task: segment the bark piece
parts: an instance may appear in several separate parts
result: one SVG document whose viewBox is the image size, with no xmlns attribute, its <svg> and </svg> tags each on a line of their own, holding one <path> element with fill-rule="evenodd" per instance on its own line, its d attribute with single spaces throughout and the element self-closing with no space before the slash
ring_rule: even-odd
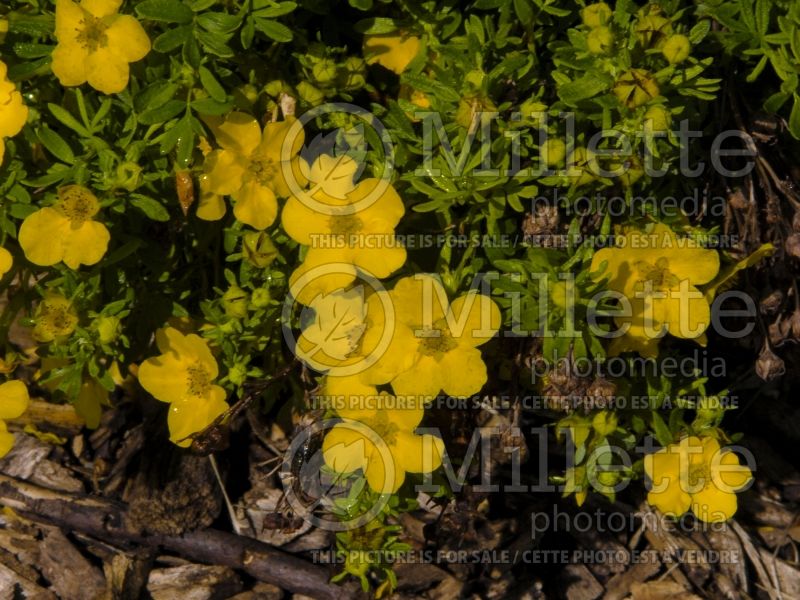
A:
<svg viewBox="0 0 800 600">
<path fill-rule="evenodd" d="M 151 572 L 147 586 L 147 590 L 154 600 L 173 600 L 177 598 L 184 600 L 223 600 L 237 594 L 242 588 L 242 584 L 239 578 L 233 570 L 226 567 L 191 564 L 161 569 L 156 569 Z"/>
</svg>

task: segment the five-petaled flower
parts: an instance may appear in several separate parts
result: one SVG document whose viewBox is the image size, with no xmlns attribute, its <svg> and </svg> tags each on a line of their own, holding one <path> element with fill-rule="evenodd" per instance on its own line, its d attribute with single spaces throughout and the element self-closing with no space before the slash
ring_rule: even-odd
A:
<svg viewBox="0 0 800 600">
<path fill-rule="evenodd" d="M 406 473 L 430 473 L 441 466 L 444 447 L 441 438 L 428 434 L 420 435 L 414 432 L 421 422 L 424 412 L 423 403 L 404 398 L 402 403 L 386 392 L 378 393 L 375 388 L 366 387 L 363 394 L 353 394 L 350 387 L 343 389 L 326 387 L 326 391 L 334 398 L 346 400 L 337 403 L 336 410 L 342 421 L 328 432 L 323 442 L 323 456 L 326 464 L 337 473 L 350 473 L 361 468 L 371 489 L 379 493 L 395 493 L 404 482 Z"/>
<path fill-rule="evenodd" d="M 167 327 L 156 332 L 156 343 L 161 354 L 144 361 L 139 368 L 138 377 L 143 388 L 157 399 L 170 404 L 168 423 L 171 440 L 179 446 L 188 447 L 191 443 L 190 435 L 203 430 L 228 409 L 225 390 L 214 382 L 218 375 L 218 364 L 213 356 L 206 340 L 194 334 L 184 335 L 175 328 Z"/>
<path fill-rule="evenodd" d="M 52 70 L 63 86 L 77 86 L 87 82 L 101 93 L 110 94 L 122 92 L 127 86 L 129 78 L 129 63 L 139 61 L 147 55 L 151 47 L 149 38 L 139 22 L 133 16 L 117 14 L 123 0 L 83 0 L 79 3 L 69 0 L 56 0 L 56 36 L 58 43 L 52 54 Z"/>
<path fill-rule="evenodd" d="M 36 341 L 44 343 L 61 340 L 74 332 L 78 322 L 78 316 L 71 301 L 61 295 L 55 293 L 51 293 L 44 297 L 37 307 L 34 316 L 34 324 L 32 335 Z"/>
<path fill-rule="evenodd" d="M 645 457 L 644 466 L 649 482 L 648 502 L 668 516 L 681 516 L 690 509 L 701 520 L 707 522 L 719 522 L 729 520 L 737 510 L 736 492 L 745 488 L 752 481 L 752 474 L 749 468 L 740 464 L 738 456 L 730 450 L 721 449 L 718 441 L 710 437 L 699 438 L 690 436 Z"/>
<path fill-rule="evenodd" d="M 660 340 L 667 332 L 676 337 L 695 340 L 705 345 L 704 333 L 710 323 L 710 308 L 708 300 L 695 286 L 711 282 L 719 271 L 719 255 L 715 250 L 703 248 L 691 239 L 678 239 L 674 232 L 662 224 L 656 224 L 650 233 L 639 231 L 628 231 L 621 237 L 617 247 L 600 249 L 593 257 L 590 270 L 597 274 L 605 261 L 606 269 L 598 275 L 598 279 L 608 278 L 607 287 L 625 297 L 631 309 L 628 315 L 614 318 L 619 328 L 626 330 L 624 335 L 615 339 L 610 349 L 612 354 L 627 351 L 637 351 L 647 357 L 655 357 Z"/>
<path fill-rule="evenodd" d="M 43 208 L 26 217 L 20 228 L 19 235 L 19 242 L 28 260 L 39 266 L 50 266 L 62 261 L 70 268 L 77 269 L 81 264 L 93 265 L 100 261 L 106 252 L 110 236 L 106 226 L 92 219 L 99 212 L 100 204 L 92 192 L 83 186 L 71 185 L 58 189 L 58 202 L 51 207 Z"/>
<path fill-rule="evenodd" d="M 212 221 L 221 219 L 227 211 L 222 196 L 230 196 L 234 202 L 234 215 L 239 221 L 260 230 L 266 229 L 274 222 L 278 212 L 277 198 L 289 196 L 291 182 L 301 186 L 305 184 L 301 166 L 302 159 L 297 156 L 303 144 L 304 136 L 302 127 L 293 126 L 296 121 L 292 118 L 279 122 L 268 123 L 262 130 L 255 118 L 242 112 L 231 112 L 222 123 L 212 123 L 212 129 L 221 148 L 208 153 L 203 164 L 204 175 L 200 178 L 201 194 L 197 214 L 200 219 Z M 293 139 L 287 143 L 287 135 L 292 135 Z"/>
<path fill-rule="evenodd" d="M 7 77 L 7 67 L 5 63 L 0 60 L 0 162 L 1 164 L 4 156 L 5 147 L 3 138 L 12 137 L 18 134 L 26 123 L 28 116 L 28 108 L 23 102 L 22 96 L 14 84 Z"/>
<path fill-rule="evenodd" d="M 308 247 L 303 263 L 293 273 L 290 279 L 293 294 L 302 304 L 307 304 L 320 294 L 326 294 L 349 285 L 356 279 L 358 268 L 373 277 L 385 278 L 401 267 L 406 259 L 406 250 L 396 239 L 394 230 L 406 210 L 396 191 L 387 181 L 370 177 L 356 184 L 352 183 L 352 171 L 347 160 L 329 164 L 328 175 L 321 174 L 328 157 L 324 154 L 311 166 L 310 173 L 322 181 L 336 182 L 327 186 L 317 183 L 311 193 L 303 192 L 289 197 L 282 213 L 282 224 L 286 233 L 296 241 Z"/>
<path fill-rule="evenodd" d="M 27 388 L 21 381 L 13 380 L 4 383 L 0 385 L 0 457 L 5 456 L 10 450 L 14 443 L 14 436 L 8 430 L 5 420 L 17 418 L 21 416 L 27 408 L 29 403 L 29 396 Z"/>
<path fill-rule="evenodd" d="M 437 278 L 427 275 L 402 278 L 390 293 L 394 308 L 394 322 L 395 334 L 388 352 L 393 356 L 412 355 L 412 366 L 392 379 L 392 387 L 395 393 L 401 396 L 417 394 L 428 397 L 434 396 L 442 390 L 450 396 L 465 397 L 479 392 L 487 380 L 487 370 L 481 354 L 477 347 L 485 343 L 496 334 L 501 323 L 500 311 L 492 299 L 473 290 L 449 303 L 444 288 Z"/>
</svg>

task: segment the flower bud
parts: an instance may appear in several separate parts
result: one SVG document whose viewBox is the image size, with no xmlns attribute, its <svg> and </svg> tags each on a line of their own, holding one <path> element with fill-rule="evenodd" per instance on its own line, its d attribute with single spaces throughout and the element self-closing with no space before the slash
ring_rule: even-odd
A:
<svg viewBox="0 0 800 600">
<path fill-rule="evenodd" d="M 783 303 L 784 295 L 781 290 L 776 290 L 761 300 L 759 306 L 761 314 L 768 315 L 773 315 L 777 313 Z"/>
<path fill-rule="evenodd" d="M 671 22 L 660 14 L 648 14 L 639 18 L 636 24 L 635 29 L 636 35 L 639 42 L 643 48 L 660 48 L 664 43 L 667 38 L 672 32 L 672 27 Z"/>
<path fill-rule="evenodd" d="M 312 68 L 312 75 L 315 81 L 321 85 L 326 86 L 328 85 L 336 79 L 338 72 L 336 62 L 329 58 L 324 58 L 315 63 Z"/>
<path fill-rule="evenodd" d="M 533 98 L 529 98 L 520 105 L 519 112 L 520 112 L 522 121 L 537 126 L 542 125 L 545 117 L 544 112 L 545 114 L 549 106 Z"/>
<path fill-rule="evenodd" d="M 645 131 L 660 132 L 668 131 L 671 123 L 671 112 L 659 104 L 648 108 L 644 115 L 643 120 Z"/>
<path fill-rule="evenodd" d="M 691 44 L 689 38 L 682 34 L 674 34 L 666 40 L 662 48 L 662 53 L 668 62 L 673 65 L 682 63 L 689 57 L 691 49 Z"/>
<path fill-rule="evenodd" d="M 587 47 L 590 53 L 597 55 L 608 54 L 614 47 L 615 38 L 611 29 L 605 26 L 601 26 L 591 30 L 587 35 Z"/>
<path fill-rule="evenodd" d="M 306 81 L 302 81 L 297 84 L 297 93 L 300 100 L 312 106 L 316 106 L 320 104 L 324 101 L 325 97 L 324 93 Z"/>
<path fill-rule="evenodd" d="M 126 161 L 118 165 L 116 169 L 116 175 L 114 183 L 115 187 L 124 189 L 128 191 L 133 191 L 140 185 L 142 168 L 136 163 L 130 161 Z"/>
<path fill-rule="evenodd" d="M 598 3 L 587 6 L 581 10 L 581 15 L 583 24 L 591 28 L 601 27 L 610 21 L 613 14 L 609 5 L 604 2 L 600 2 Z"/>
<path fill-rule="evenodd" d="M 232 286 L 222 295 L 222 303 L 226 315 L 235 318 L 242 318 L 247 315 L 248 303 L 248 296 L 246 292 L 237 286 Z"/>
<path fill-rule="evenodd" d="M 247 232 L 243 238 L 243 254 L 245 259 L 256 267 L 262 268 L 266 268 L 274 261 L 278 254 L 277 250 L 269 235 L 264 232 Z"/>
<path fill-rule="evenodd" d="M 619 77 L 615 83 L 613 89 L 614 94 L 622 104 L 631 109 L 636 108 L 645 104 L 660 95 L 660 90 L 658 84 L 652 74 L 646 70 L 642 69 L 630 69 Z"/>
<path fill-rule="evenodd" d="M 250 302 L 252 307 L 257 309 L 262 308 L 268 306 L 271 300 L 271 294 L 267 288 L 256 288 L 251 295 Z"/>
<path fill-rule="evenodd" d="M 247 366 L 242 364 L 238 363 L 231 367 L 229 371 L 228 376 L 229 381 L 235 385 L 239 386 L 244 384 L 247 378 Z"/>
<path fill-rule="evenodd" d="M 119 334 L 120 320 L 117 316 L 102 316 L 95 319 L 94 326 L 97 332 L 99 341 L 103 344 L 109 344 L 116 340 Z"/>
<path fill-rule="evenodd" d="M 617 417 L 613 412 L 607 411 L 603 411 L 594 415 L 592 422 L 592 426 L 598 435 L 605 437 L 612 434 L 616 430 L 618 423 Z"/>
<path fill-rule="evenodd" d="M 561 138 L 548 138 L 540 150 L 541 158 L 547 166 L 552 167 L 562 164 L 566 155 L 566 144 Z"/>
</svg>

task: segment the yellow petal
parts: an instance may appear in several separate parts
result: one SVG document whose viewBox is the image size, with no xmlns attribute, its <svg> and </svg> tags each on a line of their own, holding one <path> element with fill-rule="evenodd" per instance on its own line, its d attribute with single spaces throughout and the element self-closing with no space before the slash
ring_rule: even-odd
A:
<svg viewBox="0 0 800 600">
<path fill-rule="evenodd" d="M 63 215 L 51 207 L 46 207 L 26 217 L 20 228 L 18 238 L 20 244 L 27 259 L 34 264 L 41 266 L 50 266 L 62 261 L 64 254 L 64 241 L 70 230 L 70 221 Z"/>
<path fill-rule="evenodd" d="M 286 162 L 299 153 L 304 143 L 304 130 L 302 126 L 296 125 L 296 117 L 287 117 L 284 121 L 267 123 L 264 129 L 259 150 L 264 156 L 275 162 Z M 287 137 L 291 135 L 291 140 Z"/>
<path fill-rule="evenodd" d="M 60 45 L 69 42 L 74 42 L 79 34 L 83 29 L 82 21 L 85 19 L 85 11 L 76 3 L 71 0 L 56 0 L 55 21 L 55 35 Z"/>
<path fill-rule="evenodd" d="M 63 240 L 64 255 L 63 260 L 66 265 L 73 269 L 78 269 L 81 264 L 94 265 L 102 259 L 107 249 L 110 238 L 109 230 L 101 223 L 89 220 L 85 222 L 76 228 L 70 227 Z"/>
<path fill-rule="evenodd" d="M 368 64 L 379 64 L 397 74 L 402 74 L 416 56 L 420 49 L 421 43 L 418 37 L 392 33 L 393 34 L 371 35 L 365 36 L 364 43 L 364 53 Z"/>
<path fill-rule="evenodd" d="M 108 45 L 110 49 L 128 62 L 135 62 L 145 57 L 151 49 L 150 39 L 137 19 L 129 15 L 118 15 L 106 31 L 108 38 Z"/>
<path fill-rule="evenodd" d="M 249 157 L 260 144 L 262 132 L 257 120 L 248 114 L 241 112 L 232 112 L 226 118 L 224 122 L 214 130 L 216 140 L 222 148 L 244 157 Z"/>
<path fill-rule="evenodd" d="M 710 523 L 727 521 L 734 515 L 737 509 L 737 499 L 735 493 L 722 491 L 711 484 L 699 492 L 692 495 L 691 510 L 700 520 Z"/>
<path fill-rule="evenodd" d="M 11 380 L 0 385 L 0 419 L 12 419 L 20 417 L 27 409 L 29 402 L 29 394 L 26 386 L 23 382 L 16 380 Z"/>
<path fill-rule="evenodd" d="M 691 496 L 685 491 L 681 481 L 681 454 L 670 447 L 656 453 L 647 455 L 644 460 L 645 472 L 649 480 L 648 485 L 649 492 L 647 497 L 648 503 L 657 508 L 666 515 L 679 516 L 683 514 L 690 508 Z"/>
<path fill-rule="evenodd" d="M 58 79 L 62 86 L 68 87 L 81 85 L 87 81 L 87 72 L 88 52 L 79 45 L 71 43 L 59 43 L 52 53 L 52 72 Z M 66 3 L 70 0 L 64 0 Z"/>
<path fill-rule="evenodd" d="M 74 403 L 75 410 L 80 417 L 84 419 L 86 426 L 90 429 L 95 429 L 99 426 L 102 413 L 102 405 L 108 403 L 108 391 L 94 379 L 90 379 L 83 382 L 78 395 Z"/>
<path fill-rule="evenodd" d="M 451 320 L 449 324 L 451 333 L 460 343 L 475 347 L 484 343 L 498 332 L 502 319 L 500 311 L 495 302 L 488 296 L 473 290 L 453 300 L 450 309 Z"/>
<path fill-rule="evenodd" d="M 278 206 L 274 192 L 269 188 L 262 185 L 255 179 L 249 179 L 232 197 L 235 202 L 233 211 L 235 216 L 239 221 L 259 230 L 264 230 L 272 224 L 277 216 Z"/>
<path fill-rule="evenodd" d="M 397 396 L 406 397 L 434 397 L 439 393 L 443 386 L 444 375 L 440 363 L 432 357 L 422 355 L 409 370 L 395 377 L 391 382 L 392 388 Z"/>
<path fill-rule="evenodd" d="M 396 318 L 402 323 L 406 324 L 413 330 L 421 329 L 425 325 L 430 326 L 445 316 L 445 312 L 449 307 L 446 291 L 438 278 L 427 274 L 421 274 L 400 279 L 390 293 L 394 305 Z"/>
<path fill-rule="evenodd" d="M 380 219 L 388 223 L 390 228 L 394 228 L 399 222 L 405 213 L 404 204 L 393 186 L 384 179 L 370 178 L 362 181 L 347 195 L 348 203 L 355 206 L 357 216 L 365 222 L 369 222 L 374 219 Z"/>
<path fill-rule="evenodd" d="M 186 396 L 188 384 L 188 376 L 185 363 L 174 356 L 166 353 L 158 356 L 149 358 L 141 363 L 138 373 L 138 379 L 143 388 L 155 398 L 164 402 L 177 402 Z"/>
<path fill-rule="evenodd" d="M 199 219 L 207 221 L 216 221 L 221 219 L 226 215 L 227 208 L 222 196 L 214 193 L 207 190 L 203 190 L 201 185 L 201 192 L 196 213 Z"/>
<path fill-rule="evenodd" d="M 478 393 L 487 381 L 487 370 L 479 350 L 469 347 L 459 346 L 443 356 L 440 364 L 442 388 L 448 395 L 456 397 L 467 397 Z"/>
<path fill-rule="evenodd" d="M 374 451 L 369 458 L 367 469 L 365 474 L 369 485 L 373 491 L 384 494 L 393 493 L 399 489 L 405 478 L 405 472 L 396 459 L 385 445 L 380 445 L 384 452 Z"/>
<path fill-rule="evenodd" d="M 6 424 L 2 421 L 0 421 L 0 458 L 5 457 L 12 448 L 14 444 L 15 440 L 14 435 L 8 432 Z"/>
<path fill-rule="evenodd" d="M 129 68 L 128 63 L 125 59 L 106 47 L 102 47 L 89 54 L 86 62 L 87 80 L 92 87 L 105 94 L 115 94 L 123 91 L 127 86 L 129 78 Z"/>
<path fill-rule="evenodd" d="M 207 398 L 200 398 L 192 397 L 191 399 L 172 403 L 169 410 L 168 421 L 171 442 L 183 447 L 191 446 L 191 439 L 186 439 L 191 435 L 200 432 L 209 426 L 214 420 L 225 412 L 229 407 L 225 400 L 226 396 L 225 389 L 215 385 L 210 388 Z"/>
<path fill-rule="evenodd" d="M 335 238 L 330 237 L 331 232 L 330 228 L 331 216 L 313 210 L 296 197 L 292 196 L 287 200 L 282 212 L 281 221 L 283 227 L 287 234 L 300 244 L 312 246 L 328 242 L 332 244 L 336 242 Z"/>
<path fill-rule="evenodd" d="M 406 260 L 407 256 L 405 248 L 398 245 L 383 248 L 379 247 L 375 248 L 364 247 L 368 244 L 364 244 L 363 247 L 356 247 L 352 249 L 351 254 L 353 263 L 369 275 L 381 279 L 387 277 L 402 267 Z"/>
<path fill-rule="evenodd" d="M 0 105 L 0 115 L 2 115 L 2 119 L 0 119 L 0 137 L 11 137 L 17 135 L 26 123 L 29 112 L 27 106 L 24 105 L 21 94 L 15 89 L 10 93 L 8 102 L 4 105 Z"/>
<path fill-rule="evenodd" d="M 356 269 L 352 264 L 342 261 L 342 256 L 338 251 L 320 250 L 312 248 L 307 252 L 304 262 L 290 275 L 290 293 L 302 304 L 308 305 L 316 298 L 323 294 L 328 294 L 334 291 L 346 288 L 356 279 Z"/>
<path fill-rule="evenodd" d="M 349 473 L 358 469 L 364 469 L 367 465 L 368 457 L 371 452 L 371 442 L 359 430 L 360 424 L 347 422 L 342 425 L 336 425 L 327 433 L 323 441 L 322 451 L 326 465 L 338 473 Z"/>
<path fill-rule="evenodd" d="M 441 439 L 430 434 L 418 435 L 402 431 L 397 434 L 395 446 L 397 450 L 395 454 L 396 460 L 405 471 L 415 473 L 429 473 L 439 468 L 442 463 L 442 456 L 444 452 L 444 445 Z"/>
<path fill-rule="evenodd" d="M 694 339 L 700 337 L 711 323 L 710 306 L 704 296 L 692 285 L 682 291 L 677 287 L 666 291 L 669 297 L 655 301 L 660 308 L 658 316 L 660 321 L 667 325 L 670 335 L 684 339 Z"/>
<path fill-rule="evenodd" d="M 231 195 L 241 188 L 247 165 L 246 161 L 238 154 L 229 150 L 214 150 L 206 157 L 203 168 L 205 173 L 203 181 L 209 191 L 219 195 Z"/>
<path fill-rule="evenodd" d="M 122 0 L 81 0 L 80 6 L 94 16 L 100 18 L 112 15 L 118 11 L 122 3 Z"/>
<path fill-rule="evenodd" d="M 4 248 L 0 248 L 0 279 L 12 268 L 13 264 L 13 258 L 10 252 L 9 252 Z"/>
</svg>

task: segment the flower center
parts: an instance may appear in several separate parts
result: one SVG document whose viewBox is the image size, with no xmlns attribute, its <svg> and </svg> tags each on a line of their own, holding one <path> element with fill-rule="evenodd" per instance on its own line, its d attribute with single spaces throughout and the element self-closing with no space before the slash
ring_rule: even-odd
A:
<svg viewBox="0 0 800 600">
<path fill-rule="evenodd" d="M 348 215 L 336 215 L 330 217 L 328 223 L 331 234 L 335 236 L 349 236 L 357 233 L 363 229 L 363 221 L 353 213 Z"/>
<path fill-rule="evenodd" d="M 205 367 L 199 362 L 195 362 L 187 368 L 188 378 L 188 391 L 190 395 L 197 396 L 204 396 L 212 384 Z"/>
<path fill-rule="evenodd" d="M 690 468 L 688 474 L 688 484 L 693 489 L 706 487 L 711 480 L 710 471 L 707 465 L 701 464 Z"/>
<path fill-rule="evenodd" d="M 669 269 L 669 262 L 667 258 L 664 257 L 657 259 L 655 265 L 642 261 L 635 264 L 640 276 L 638 283 L 641 284 L 651 283 L 653 288 L 657 290 L 669 289 L 677 285 L 680 281 Z"/>
<path fill-rule="evenodd" d="M 454 348 L 458 345 L 451 335 L 445 319 L 440 319 L 434 323 L 432 328 L 427 328 L 423 329 L 419 350 L 423 355 L 428 356 L 440 357 Z"/>
<path fill-rule="evenodd" d="M 42 318 L 44 322 L 44 327 L 50 330 L 57 336 L 65 335 L 71 333 L 74 327 L 74 316 L 69 312 L 67 307 L 62 305 L 49 305 L 45 304 L 43 307 Z"/>
<path fill-rule="evenodd" d="M 267 185 L 273 181 L 277 175 L 279 170 L 279 166 L 276 162 L 269 158 L 263 156 L 255 155 L 251 158 L 248 170 L 262 185 Z"/>
<path fill-rule="evenodd" d="M 390 446 L 394 444 L 400 428 L 394 423 L 390 421 L 387 411 L 379 411 L 374 418 L 374 419 L 369 422 L 369 426 L 373 429 L 383 442 Z"/>
<path fill-rule="evenodd" d="M 87 14 L 80 22 L 81 27 L 77 28 L 78 34 L 76 40 L 84 49 L 91 53 L 97 51 L 100 47 L 104 47 L 108 45 L 108 39 L 106 33 L 108 26 L 104 23 L 102 19 Z"/>
<path fill-rule="evenodd" d="M 77 188 L 72 188 L 63 192 L 61 196 L 60 207 L 67 218 L 71 221 L 73 225 L 80 225 L 96 214 L 99 208 L 98 202 L 92 197 L 83 191 Z"/>
</svg>

